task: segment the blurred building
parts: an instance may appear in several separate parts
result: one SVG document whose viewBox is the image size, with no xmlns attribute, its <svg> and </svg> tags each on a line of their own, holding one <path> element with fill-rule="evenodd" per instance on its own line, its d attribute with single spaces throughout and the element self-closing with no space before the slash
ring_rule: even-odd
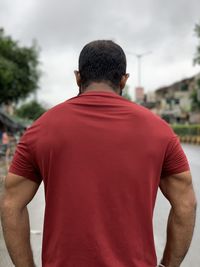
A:
<svg viewBox="0 0 200 267">
<path fill-rule="evenodd" d="M 20 123 L 16 122 L 15 120 L 5 113 L 0 109 L 0 131 L 6 131 L 11 133 L 22 132 L 25 130 L 25 126 Z"/>
<path fill-rule="evenodd" d="M 8 102 L 10 103 L 4 103 L 0 105 L 0 110 L 5 113 L 11 116 L 14 114 L 15 106 L 16 105 L 12 102 Z"/>
<path fill-rule="evenodd" d="M 197 81 L 200 80 L 200 73 L 192 77 L 184 79 L 180 81 L 174 83 L 168 86 L 162 87 L 158 89 L 153 92 L 149 92 L 143 96 L 143 101 L 139 103 L 150 109 L 168 122 L 171 123 L 200 123 L 200 111 L 192 111 L 192 100 L 191 95 L 195 89 L 197 92 L 197 96 L 199 96 L 199 102 L 200 100 L 200 90 L 197 86 Z"/>
<path fill-rule="evenodd" d="M 9 104 L 4 103 L 0 105 L 0 130 L 1 132 L 4 130 L 10 133 L 13 133 L 20 132 L 24 131 L 25 127 L 25 126 L 14 119 L 13 117 L 15 105 L 13 103 L 9 103 Z"/>
<path fill-rule="evenodd" d="M 156 91 L 157 109 L 157 113 L 163 118 L 170 122 L 171 123 L 180 122 L 184 122 L 189 120 L 189 113 L 191 109 L 191 100 L 190 96 L 193 90 L 195 83 L 195 78 L 193 77 L 191 78 L 185 79 L 175 83 L 169 86 L 160 88 Z"/>
</svg>

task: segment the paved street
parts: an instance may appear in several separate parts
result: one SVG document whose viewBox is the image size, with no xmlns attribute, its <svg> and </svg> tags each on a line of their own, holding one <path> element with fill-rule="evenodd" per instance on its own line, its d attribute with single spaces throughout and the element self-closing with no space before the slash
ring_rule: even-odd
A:
<svg viewBox="0 0 200 267">
<path fill-rule="evenodd" d="M 44 206 L 43 188 L 41 187 L 36 196 L 29 207 L 30 214 L 31 230 L 32 230 L 31 237 L 32 245 L 37 264 L 38 267 L 41 266 L 40 262 L 41 242 L 42 236 L 41 234 L 42 230 L 42 226 Z M 167 217 L 169 210 L 169 205 L 160 192 L 158 194 L 154 217 L 154 226 L 155 240 L 158 258 L 160 259 L 163 249 L 165 242 L 165 233 Z M 191 169 L 193 175 L 194 185 L 196 191 L 198 203 L 200 203 L 200 146 L 186 145 L 182 145 L 188 157 L 190 163 Z M 191 248 L 182 266 L 183 267 L 200 267 L 200 255 L 199 251 L 200 245 L 200 214 L 198 206 L 197 215 L 197 221 L 193 240 Z M 5 247 L 3 243 L 2 234 L 0 230 L 0 267 L 11 267 L 12 265 L 7 255 Z"/>
<path fill-rule="evenodd" d="M 160 192 L 158 194 L 156 206 L 154 216 L 154 226 L 155 240 L 158 259 L 160 259 L 165 243 L 165 232 L 169 207 L 168 202 L 164 198 Z M 200 146 L 188 145 L 183 145 L 184 150 L 189 160 L 190 165 L 193 177 L 195 192 L 196 190 L 197 200 L 200 204 Z M 199 251 L 200 247 L 200 209 L 198 204 L 197 213 L 197 218 L 195 230 L 193 239 L 192 244 L 190 250 L 185 259 L 183 264 L 180 266 L 185 267 L 200 267 L 200 255 Z"/>
</svg>

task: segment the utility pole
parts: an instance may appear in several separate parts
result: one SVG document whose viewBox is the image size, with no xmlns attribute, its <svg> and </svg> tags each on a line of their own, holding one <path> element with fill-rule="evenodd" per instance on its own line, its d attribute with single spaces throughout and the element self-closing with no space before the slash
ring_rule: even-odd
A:
<svg viewBox="0 0 200 267">
<path fill-rule="evenodd" d="M 130 54 L 136 56 L 137 60 L 138 76 L 138 84 L 136 88 L 135 89 L 136 102 L 140 103 L 144 101 L 145 101 L 145 99 L 144 88 L 142 87 L 141 80 L 141 61 L 143 57 L 152 53 L 151 51 L 147 51 L 149 52 L 139 53 L 141 54 L 129 53 Z"/>
<path fill-rule="evenodd" d="M 140 53 L 142 54 L 137 54 L 133 53 L 133 56 L 134 54 L 137 58 L 138 70 L 138 87 L 141 87 L 141 61 L 143 57 L 152 53 L 151 51 L 147 51 L 149 52 Z"/>
</svg>

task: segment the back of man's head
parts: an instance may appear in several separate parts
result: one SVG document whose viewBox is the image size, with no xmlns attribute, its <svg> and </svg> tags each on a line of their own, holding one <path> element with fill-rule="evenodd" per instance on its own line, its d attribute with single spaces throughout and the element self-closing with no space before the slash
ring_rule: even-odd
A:
<svg viewBox="0 0 200 267">
<path fill-rule="evenodd" d="M 85 45 L 80 54 L 79 59 L 79 71 L 81 78 L 81 83 L 83 90 L 93 82 L 102 82 L 107 83 L 114 89 L 118 89 L 122 76 L 126 74 L 126 57 L 124 52 L 122 48 L 111 40 L 98 40 L 89 43 Z"/>
</svg>

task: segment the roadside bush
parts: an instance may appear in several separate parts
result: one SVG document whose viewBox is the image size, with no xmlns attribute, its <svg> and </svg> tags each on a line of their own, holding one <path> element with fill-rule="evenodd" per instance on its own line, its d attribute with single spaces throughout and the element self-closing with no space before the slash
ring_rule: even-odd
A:
<svg viewBox="0 0 200 267">
<path fill-rule="evenodd" d="M 190 125 L 185 125 L 173 124 L 175 125 L 171 125 L 171 126 L 176 134 L 179 136 L 200 136 L 200 124 Z"/>
</svg>

